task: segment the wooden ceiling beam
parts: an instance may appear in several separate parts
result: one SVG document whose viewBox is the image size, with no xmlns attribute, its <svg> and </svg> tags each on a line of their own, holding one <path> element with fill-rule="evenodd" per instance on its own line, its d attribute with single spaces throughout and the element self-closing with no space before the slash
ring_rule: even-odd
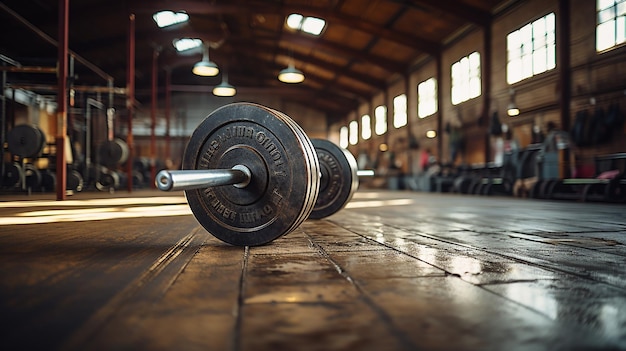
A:
<svg viewBox="0 0 626 351">
<path fill-rule="evenodd" d="M 439 43 L 428 39 L 418 37 L 405 33 L 382 27 L 378 24 L 366 21 L 360 18 L 339 13 L 324 10 L 318 7 L 302 5 L 294 6 L 283 5 L 282 12 L 285 16 L 294 13 L 299 13 L 306 16 L 312 16 L 324 19 L 330 24 L 340 25 L 355 29 L 386 40 L 427 53 L 434 56 L 440 51 L 441 47 Z"/>
<path fill-rule="evenodd" d="M 131 12 L 153 13 L 158 10 L 169 9 L 174 11 L 183 10 L 191 14 L 237 14 L 242 12 L 267 13 L 280 13 L 286 16 L 292 13 L 299 13 L 303 15 L 319 17 L 330 23 L 345 26 L 409 47 L 425 52 L 431 55 L 436 55 L 440 49 L 440 44 L 434 41 L 386 28 L 382 28 L 376 23 L 365 21 L 360 18 L 339 13 L 335 11 L 329 11 L 319 7 L 303 5 L 294 6 L 286 5 L 279 6 L 259 1 L 249 2 L 242 2 L 232 1 L 228 3 L 208 3 L 193 1 L 144 1 L 134 0 L 130 6 Z"/>
<path fill-rule="evenodd" d="M 384 57 L 370 54 L 364 51 L 347 47 L 344 45 L 327 41 L 319 38 L 313 39 L 300 35 L 288 33 L 284 33 L 280 39 L 290 43 L 308 48 L 312 48 L 336 54 L 358 61 L 369 63 L 377 66 L 393 73 L 402 73 L 406 71 L 405 64 L 401 62 L 390 60 Z"/>
<path fill-rule="evenodd" d="M 416 4 L 425 7 L 436 9 L 480 26 L 485 27 L 490 26 L 492 19 L 491 13 L 457 0 L 436 1 L 428 0 L 398 0 L 396 1 L 410 6 Z"/>
</svg>

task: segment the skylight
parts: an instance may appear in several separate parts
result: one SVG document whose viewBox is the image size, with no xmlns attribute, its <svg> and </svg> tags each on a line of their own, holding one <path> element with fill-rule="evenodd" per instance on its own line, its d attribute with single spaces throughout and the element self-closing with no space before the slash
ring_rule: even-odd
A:
<svg viewBox="0 0 626 351">
<path fill-rule="evenodd" d="M 194 48 L 199 47 L 202 45 L 202 40 L 195 38 L 181 38 L 183 39 L 178 39 L 174 40 L 173 44 L 177 51 L 180 52 L 186 51 Z"/>
<path fill-rule="evenodd" d="M 324 29 L 325 25 L 325 20 L 319 18 L 313 17 L 306 17 L 299 14 L 292 14 L 288 16 L 286 23 L 288 27 L 294 30 L 300 31 L 317 36 L 319 36 Z"/>
<path fill-rule="evenodd" d="M 189 18 L 188 14 L 181 12 L 176 13 L 171 11 L 161 11 L 154 14 L 153 17 L 154 20 L 160 28 L 166 27 L 185 22 L 187 22 Z"/>
</svg>

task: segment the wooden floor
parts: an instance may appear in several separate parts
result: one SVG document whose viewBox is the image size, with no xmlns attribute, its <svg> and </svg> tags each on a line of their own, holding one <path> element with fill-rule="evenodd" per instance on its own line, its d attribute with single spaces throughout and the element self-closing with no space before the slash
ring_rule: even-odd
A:
<svg viewBox="0 0 626 351">
<path fill-rule="evenodd" d="M 616 205 L 406 192 L 358 192 L 347 208 L 327 220 L 307 221 L 295 231 L 265 247 L 232 247 L 217 240 L 196 223 L 182 195 L 142 191 L 116 194 L 82 193 L 57 203 L 52 196 L 0 196 L 0 338 L 3 350 L 326 350 L 626 350 L 626 206 Z"/>
</svg>

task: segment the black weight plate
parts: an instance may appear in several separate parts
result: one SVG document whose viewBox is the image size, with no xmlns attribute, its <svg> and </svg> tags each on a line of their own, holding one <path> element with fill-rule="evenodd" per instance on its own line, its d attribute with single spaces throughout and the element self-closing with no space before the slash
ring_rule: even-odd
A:
<svg viewBox="0 0 626 351">
<path fill-rule="evenodd" d="M 117 188 L 119 188 L 120 184 L 120 177 L 118 173 L 105 167 L 101 167 L 98 176 L 97 180 L 95 184 L 96 188 L 100 191 L 111 191 Z"/>
<path fill-rule="evenodd" d="M 231 185 L 185 191 L 188 203 L 196 219 L 209 233 L 230 244 L 244 246 L 265 244 L 289 232 L 298 221 L 304 220 L 311 196 L 312 176 L 311 161 L 301 137 L 290 122 L 275 111 L 256 104 L 237 103 L 224 106 L 214 111 L 202 121 L 192 135 L 184 154 L 183 169 L 229 169 L 238 164 L 247 166 L 252 172 L 251 183 L 241 189 Z"/>
<path fill-rule="evenodd" d="M 343 208 L 352 197 L 359 185 L 357 173 L 357 165 L 356 160 L 352 154 L 348 151 L 327 140 L 317 139 L 313 139 L 312 142 L 315 148 L 320 164 L 321 183 L 318 197 L 314 208 L 309 217 L 312 219 L 320 219 L 331 215 Z"/>
<path fill-rule="evenodd" d="M 98 150 L 99 162 L 101 164 L 112 168 L 119 164 L 124 163 L 127 159 L 129 154 L 129 150 L 128 146 L 125 141 L 117 138 L 112 140 L 101 143 Z"/>
<path fill-rule="evenodd" d="M 69 170 L 67 171 L 66 182 L 66 190 L 70 190 L 79 192 L 82 191 L 84 185 L 84 181 L 82 176 L 78 171 L 74 170 Z"/>
<path fill-rule="evenodd" d="M 56 177 L 55 173 L 49 170 L 46 170 L 42 172 L 42 183 L 41 185 L 43 190 L 49 192 L 54 191 L 56 187 Z"/>
<path fill-rule="evenodd" d="M 16 126 L 9 131 L 7 135 L 7 139 L 8 147 L 11 153 L 20 157 L 25 158 L 38 157 L 41 153 L 45 145 L 45 135 L 38 127 L 31 125 L 24 124 Z"/>
<path fill-rule="evenodd" d="M 23 177 L 23 169 L 19 163 L 5 163 L 5 172 L 3 176 L 3 180 L 2 185 L 8 187 L 15 187 L 19 186 Z"/>
</svg>

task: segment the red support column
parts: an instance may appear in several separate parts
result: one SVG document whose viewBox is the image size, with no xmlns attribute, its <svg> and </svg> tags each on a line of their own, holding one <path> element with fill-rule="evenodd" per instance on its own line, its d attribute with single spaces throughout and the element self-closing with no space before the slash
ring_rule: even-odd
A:
<svg viewBox="0 0 626 351">
<path fill-rule="evenodd" d="M 158 80 L 157 71 L 158 58 L 159 54 L 155 48 L 153 51 L 152 74 L 151 101 L 151 127 L 150 156 L 151 162 L 150 166 L 151 170 L 151 180 L 156 179 L 156 140 L 155 131 L 156 121 L 157 99 L 157 78 Z M 150 181 L 151 188 L 155 189 L 156 185 L 154 181 Z"/>
<path fill-rule="evenodd" d="M 56 200 L 65 200 L 67 195 L 66 191 L 67 175 L 67 169 L 65 153 L 65 145 L 67 137 L 67 85 L 68 63 L 68 54 L 69 50 L 68 46 L 69 20 L 69 0 L 59 0 L 59 32 L 58 55 L 58 69 L 57 118 L 56 153 Z"/>
<path fill-rule="evenodd" d="M 127 99 L 128 121 L 127 142 L 129 150 L 127 165 L 127 188 L 128 192 L 132 192 L 132 167 L 134 155 L 134 146 L 132 130 L 132 120 L 134 115 L 135 85 L 135 15 L 130 13 L 129 20 L 128 58 L 127 77 Z"/>
<path fill-rule="evenodd" d="M 165 95 L 165 109 L 166 127 L 165 134 L 166 138 L 165 151 L 165 159 L 170 161 L 171 157 L 171 147 L 170 124 L 171 102 L 171 70 L 168 68 L 166 72 L 166 83 L 165 81 L 166 88 Z"/>
</svg>

